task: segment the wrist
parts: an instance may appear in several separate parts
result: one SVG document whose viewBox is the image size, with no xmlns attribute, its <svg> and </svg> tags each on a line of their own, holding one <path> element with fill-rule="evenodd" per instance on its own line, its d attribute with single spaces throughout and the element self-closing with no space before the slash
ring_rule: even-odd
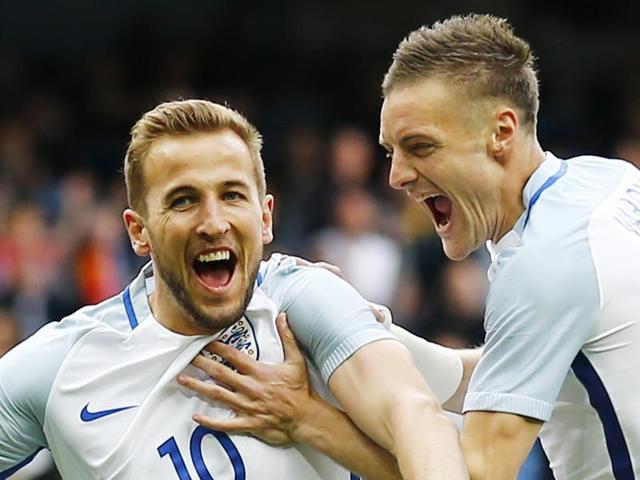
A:
<svg viewBox="0 0 640 480">
<path fill-rule="evenodd" d="M 335 408 L 330 405 L 313 391 L 312 391 L 308 399 L 301 407 L 300 413 L 291 428 L 290 435 L 294 442 L 310 445 L 317 449 L 320 449 L 323 434 L 325 433 L 327 417 L 332 415 Z"/>
</svg>

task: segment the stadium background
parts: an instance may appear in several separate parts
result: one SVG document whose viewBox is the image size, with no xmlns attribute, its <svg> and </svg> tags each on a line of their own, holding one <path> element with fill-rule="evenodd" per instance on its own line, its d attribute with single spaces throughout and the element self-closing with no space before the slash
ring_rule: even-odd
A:
<svg viewBox="0 0 640 480">
<path fill-rule="evenodd" d="M 369 299 L 393 306 L 396 321 L 430 339 L 455 347 L 479 344 L 482 338 L 482 309 L 486 285 L 484 253 L 455 264 L 445 260 L 424 215 L 386 185 L 388 163 L 376 142 L 380 99 L 379 84 L 399 41 L 412 29 L 456 13 L 490 13 L 508 17 L 519 35 L 529 40 L 538 57 L 542 92 L 539 131 L 543 146 L 560 156 L 590 153 L 627 158 L 640 166 L 640 31 L 636 24 L 639 2 L 575 2 L 484 0 L 365 2 L 244 2 L 228 0 L 112 0 L 105 2 L 80 0 L 0 1 L 0 354 L 45 323 L 119 292 L 142 263 L 131 252 L 119 214 L 126 205 L 120 168 L 131 125 L 142 113 L 160 101 L 199 96 L 226 103 L 244 113 L 264 134 L 264 157 L 270 191 L 276 195 L 275 250 L 334 262 Z M 523 479 L 546 479 L 534 463 Z M 51 472 L 37 478 L 56 478 Z"/>
</svg>

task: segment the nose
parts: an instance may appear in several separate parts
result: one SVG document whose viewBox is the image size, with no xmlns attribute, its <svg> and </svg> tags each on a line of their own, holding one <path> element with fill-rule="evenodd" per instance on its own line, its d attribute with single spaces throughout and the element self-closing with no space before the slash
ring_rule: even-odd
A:
<svg viewBox="0 0 640 480">
<path fill-rule="evenodd" d="M 413 168 L 404 161 L 400 155 L 394 154 L 392 157 L 391 166 L 389 174 L 389 183 L 392 188 L 399 190 L 407 189 L 417 180 L 417 173 L 414 168 Z"/>
<path fill-rule="evenodd" d="M 224 207 L 221 203 L 213 199 L 202 203 L 203 207 L 200 214 L 199 222 L 196 228 L 196 233 L 199 235 L 212 238 L 220 237 L 227 233 L 230 229 L 230 224 L 227 218 Z"/>
</svg>

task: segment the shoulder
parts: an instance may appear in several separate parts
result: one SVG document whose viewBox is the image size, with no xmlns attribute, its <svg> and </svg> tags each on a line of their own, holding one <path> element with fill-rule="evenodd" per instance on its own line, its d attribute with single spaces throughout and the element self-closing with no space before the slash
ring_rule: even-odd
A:
<svg viewBox="0 0 640 480">
<path fill-rule="evenodd" d="M 534 328 L 541 332 L 566 318 L 581 322 L 582 328 L 587 329 L 593 324 L 601 305 L 598 275 L 593 257 L 587 227 L 589 219 L 576 216 L 573 223 L 553 228 L 527 229 L 518 244 L 500 253 L 502 257 L 488 293 L 485 326 L 488 333 L 498 327 L 505 328 L 504 322 L 510 322 L 510 327 Z"/>
<path fill-rule="evenodd" d="M 31 413 L 42 423 L 44 419 L 44 412 L 52 385 L 66 357 L 76 344 L 93 331 L 103 328 L 108 328 L 104 323 L 81 310 L 57 322 L 52 322 L 44 326 L 32 336 L 25 340 L 0 359 L 0 382 L 3 386 L 3 393 L 19 408 Z"/>
<path fill-rule="evenodd" d="M 350 285 L 341 278 L 323 268 L 298 266 L 294 258 L 279 255 L 271 258 L 269 267 L 260 287 L 276 304 L 280 310 L 286 313 L 291 328 L 310 360 L 319 370 L 326 381 L 335 369 L 361 347 L 376 340 L 394 338 L 375 318 L 366 300 Z"/>
<path fill-rule="evenodd" d="M 257 282 L 259 287 L 265 294 L 273 299 L 283 310 L 302 293 L 322 295 L 325 300 L 324 294 L 328 293 L 337 294 L 347 291 L 351 294 L 360 295 L 350 285 L 336 275 L 321 267 L 299 265 L 295 257 L 274 253 L 269 259 L 261 264 L 258 275 Z"/>
</svg>

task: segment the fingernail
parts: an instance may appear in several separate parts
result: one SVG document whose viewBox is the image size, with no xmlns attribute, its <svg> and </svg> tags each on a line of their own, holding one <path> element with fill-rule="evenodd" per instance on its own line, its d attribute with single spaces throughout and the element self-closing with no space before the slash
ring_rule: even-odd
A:
<svg viewBox="0 0 640 480">
<path fill-rule="evenodd" d="M 182 384 L 186 383 L 186 379 L 187 380 L 185 375 L 180 374 L 177 378 L 178 382 L 181 384 Z"/>
<path fill-rule="evenodd" d="M 192 418 L 195 422 L 200 423 L 201 419 L 200 415 L 194 414 Z"/>
</svg>

